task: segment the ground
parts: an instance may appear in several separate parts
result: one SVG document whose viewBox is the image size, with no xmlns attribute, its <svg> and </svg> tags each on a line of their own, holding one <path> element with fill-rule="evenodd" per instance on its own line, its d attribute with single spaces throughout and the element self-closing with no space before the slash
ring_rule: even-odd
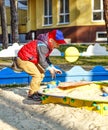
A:
<svg viewBox="0 0 108 130">
<path fill-rule="evenodd" d="M 108 116 L 103 116 L 95 112 L 86 110 L 84 109 L 76 108 L 60 104 L 51 104 L 53 103 L 43 105 L 30 100 L 27 100 L 27 96 L 28 86 L 24 87 L 8 88 L 0 88 L 0 130 L 108 130 Z"/>
</svg>

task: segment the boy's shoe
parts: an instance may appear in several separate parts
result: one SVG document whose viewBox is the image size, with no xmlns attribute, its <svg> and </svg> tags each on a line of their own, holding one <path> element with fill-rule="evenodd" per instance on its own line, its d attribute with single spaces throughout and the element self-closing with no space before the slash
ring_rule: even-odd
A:
<svg viewBox="0 0 108 130">
<path fill-rule="evenodd" d="M 34 93 L 34 94 L 28 96 L 28 99 L 31 100 L 37 101 L 41 101 L 41 99 L 42 95 L 38 93 Z"/>
</svg>

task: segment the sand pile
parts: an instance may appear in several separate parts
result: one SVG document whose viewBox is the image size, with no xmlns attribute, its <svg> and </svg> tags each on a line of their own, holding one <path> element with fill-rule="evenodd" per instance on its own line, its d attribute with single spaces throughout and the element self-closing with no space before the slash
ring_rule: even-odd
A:
<svg viewBox="0 0 108 130">
<path fill-rule="evenodd" d="M 26 94 L 28 87 L 18 87 L 16 88 L 4 88 L 6 89 L 1 88 L 0 91 L 0 130 L 108 130 L 108 116 L 103 116 L 95 112 L 86 110 L 85 109 L 81 109 L 68 106 L 59 104 L 55 104 L 49 103 L 51 104 L 47 104 L 41 105 L 43 104 L 37 104 L 36 102 L 32 101 L 26 99 L 27 93 Z"/>
</svg>

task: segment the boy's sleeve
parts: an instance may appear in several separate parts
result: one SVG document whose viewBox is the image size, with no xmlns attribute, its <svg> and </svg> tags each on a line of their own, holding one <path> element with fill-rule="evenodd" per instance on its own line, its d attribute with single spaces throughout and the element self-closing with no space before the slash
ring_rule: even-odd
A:
<svg viewBox="0 0 108 130">
<path fill-rule="evenodd" d="M 48 54 L 49 50 L 46 45 L 42 44 L 44 45 L 38 45 L 38 49 L 39 59 L 39 64 L 45 69 L 47 69 L 51 64 L 51 63 L 48 57 L 46 59 L 46 54 Z"/>
</svg>

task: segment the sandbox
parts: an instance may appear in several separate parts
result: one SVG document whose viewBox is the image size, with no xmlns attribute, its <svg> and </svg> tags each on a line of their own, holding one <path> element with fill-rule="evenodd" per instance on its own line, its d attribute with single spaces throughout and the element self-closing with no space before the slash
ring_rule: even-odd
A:
<svg viewBox="0 0 108 130">
<path fill-rule="evenodd" d="M 62 85 L 62 87 L 58 86 L 53 88 L 48 88 L 47 85 L 41 87 L 40 91 L 38 92 L 41 93 L 43 95 L 42 98 L 42 102 L 43 104 L 50 103 L 56 103 L 68 105 L 73 106 L 71 107 L 83 108 L 88 110 L 97 112 L 101 114 L 102 115 L 108 115 L 108 95 L 104 96 L 106 95 L 103 96 L 103 93 L 102 88 L 108 86 L 108 81 L 92 82 L 84 82 L 80 81 L 82 82 L 63 82 Z M 72 86 L 71 85 L 68 87 L 63 87 L 68 83 L 70 84 L 72 83 Z M 73 84 L 76 83 L 74 84 L 83 83 L 80 85 L 78 85 L 74 86 Z M 64 86 L 63 85 L 64 83 Z"/>
</svg>

